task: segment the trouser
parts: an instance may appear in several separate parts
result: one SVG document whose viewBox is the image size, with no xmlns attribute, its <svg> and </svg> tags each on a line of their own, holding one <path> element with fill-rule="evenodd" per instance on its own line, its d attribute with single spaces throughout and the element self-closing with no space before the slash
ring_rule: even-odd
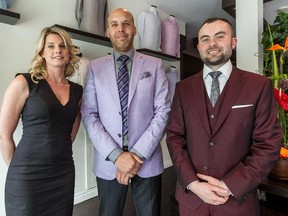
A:
<svg viewBox="0 0 288 216">
<path fill-rule="evenodd" d="M 131 190 L 132 196 L 135 206 L 137 216 L 160 216 L 161 200 L 161 192 L 162 178 L 161 174 L 154 177 L 146 178 L 142 178 L 137 175 L 131 179 Z M 112 180 L 106 180 L 96 177 L 97 182 L 99 202 L 99 216 L 122 216 L 126 197 L 128 189 L 128 185 L 120 185 L 116 179 Z"/>
</svg>

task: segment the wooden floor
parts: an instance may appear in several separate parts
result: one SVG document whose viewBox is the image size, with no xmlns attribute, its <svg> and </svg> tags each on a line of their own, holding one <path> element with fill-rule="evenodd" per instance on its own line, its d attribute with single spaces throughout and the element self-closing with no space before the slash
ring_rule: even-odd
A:
<svg viewBox="0 0 288 216">
<path fill-rule="evenodd" d="M 177 207 L 177 203 L 174 198 L 175 185 L 176 181 L 176 177 L 172 167 L 165 169 L 162 178 L 162 195 L 161 216 L 178 216 Z M 261 207 L 261 216 L 288 216 L 288 199 L 280 197 L 274 195 L 266 194 L 267 201 L 260 201 Z M 98 211 L 98 198 L 96 197 L 91 199 L 84 202 L 78 204 L 74 206 L 73 216 L 99 216 Z M 124 210 L 123 216 L 136 216 L 135 210 L 133 204 L 133 203 L 129 189 L 126 200 L 126 204 Z"/>
</svg>

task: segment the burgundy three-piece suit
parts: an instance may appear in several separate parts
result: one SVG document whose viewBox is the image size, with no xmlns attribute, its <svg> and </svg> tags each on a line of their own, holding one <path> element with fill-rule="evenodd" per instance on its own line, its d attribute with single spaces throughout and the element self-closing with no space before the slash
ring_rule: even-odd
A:
<svg viewBox="0 0 288 216">
<path fill-rule="evenodd" d="M 203 79 L 203 71 L 195 75 L 177 83 L 169 121 L 167 129 L 167 144 L 178 178 L 176 189 L 176 200 L 192 212 L 198 209 L 205 209 L 217 215 L 225 215 L 229 216 L 236 215 L 259 215 L 259 208 L 257 192 L 257 187 L 260 183 L 270 172 L 279 156 L 279 152 L 282 135 L 282 130 L 277 118 L 277 107 L 270 80 L 263 76 L 233 68 L 232 72 L 214 108 L 212 106 L 207 95 Z M 201 173 L 223 180 L 233 194 L 225 204 L 216 206 L 206 204 L 196 195 L 186 189 L 188 184 L 198 179 L 195 173 Z M 199 216 L 208 214 L 200 211 Z M 203 208 L 204 204 L 208 208 Z"/>
</svg>

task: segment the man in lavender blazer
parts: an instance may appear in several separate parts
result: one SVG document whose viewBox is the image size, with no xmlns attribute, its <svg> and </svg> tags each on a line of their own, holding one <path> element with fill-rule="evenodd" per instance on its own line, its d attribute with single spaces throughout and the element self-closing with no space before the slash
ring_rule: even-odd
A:
<svg viewBox="0 0 288 216">
<path fill-rule="evenodd" d="M 91 61 L 85 85 L 81 109 L 83 122 L 87 132 L 94 145 L 94 156 L 93 171 L 97 178 L 97 183 L 100 202 L 100 215 L 122 215 L 128 185 L 130 181 L 137 215 L 160 215 L 161 177 L 163 170 L 163 160 L 160 142 L 163 137 L 170 108 L 168 89 L 168 82 L 160 59 L 141 54 L 133 49 L 133 39 L 136 33 L 133 16 L 130 12 L 124 9 L 116 9 L 110 14 L 108 21 L 107 34 L 113 44 L 113 54 Z M 128 124 L 128 137 L 122 135 L 122 119 L 121 108 L 117 84 L 117 72 L 120 66 L 117 60 L 119 56 L 124 54 L 129 57 L 127 65 L 129 73 Z"/>
</svg>

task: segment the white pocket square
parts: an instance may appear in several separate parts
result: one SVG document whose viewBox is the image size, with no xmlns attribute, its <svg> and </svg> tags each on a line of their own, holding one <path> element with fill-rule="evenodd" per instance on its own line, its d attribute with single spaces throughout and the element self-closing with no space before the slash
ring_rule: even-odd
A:
<svg viewBox="0 0 288 216">
<path fill-rule="evenodd" d="M 253 104 L 246 104 L 244 105 L 238 105 L 232 106 L 232 109 L 244 108 L 253 106 Z"/>
</svg>

